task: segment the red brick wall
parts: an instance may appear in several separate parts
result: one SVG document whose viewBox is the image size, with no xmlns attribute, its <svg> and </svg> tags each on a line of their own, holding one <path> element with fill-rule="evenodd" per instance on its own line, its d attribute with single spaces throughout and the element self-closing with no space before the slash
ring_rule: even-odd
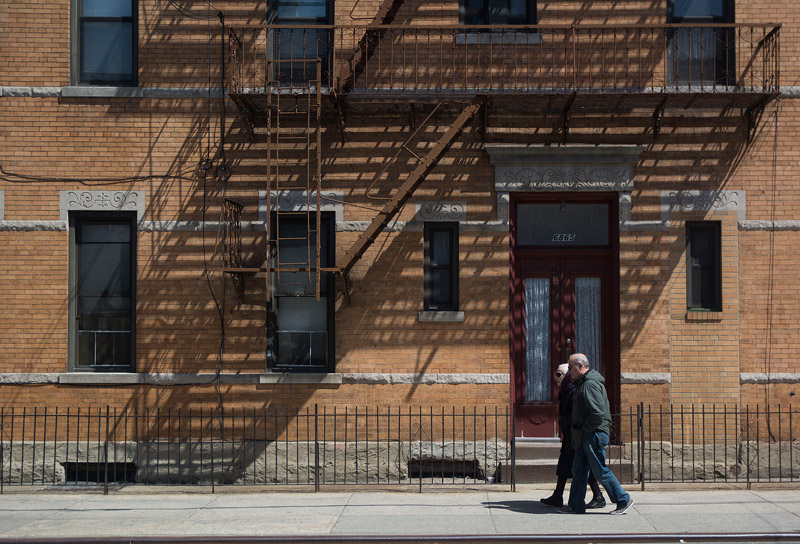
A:
<svg viewBox="0 0 800 544">
<path fill-rule="evenodd" d="M 622 409 L 639 403 L 796 402 L 796 385 L 739 385 L 739 372 L 791 372 L 800 347 L 796 336 L 797 232 L 738 231 L 735 214 L 724 215 L 724 311 L 719 321 L 695 322 L 686 320 L 683 230 L 683 217 L 672 217 L 671 230 L 620 233 L 621 371 L 672 373 L 671 385 L 623 385 Z M 58 190 L 132 189 L 147 192 L 146 220 L 199 220 L 202 216 L 202 179 L 195 167 L 219 141 L 219 101 L 202 99 L 44 98 L 2 97 L 0 162 L 5 170 L 37 176 L 71 178 L 20 183 L 2 179 L 6 220 L 58 220 Z M 337 293 L 336 370 L 343 372 L 508 373 L 508 234 L 461 229 L 460 247 L 462 323 L 418 323 L 417 313 L 422 307 L 422 233 L 383 233 L 352 271 L 353 293 L 349 304 Z M 766 107 L 752 143 L 747 144 L 747 123 L 738 108 L 667 110 L 658 139 L 652 137 L 652 108 L 576 112 L 571 120 L 569 142 L 646 144 L 635 174 L 633 220 L 659 220 L 661 190 L 746 190 L 748 220 L 800 220 L 799 171 L 800 99 L 785 98 Z M 220 334 L 219 319 L 204 276 L 202 238 L 199 232 L 140 232 L 137 259 L 137 370 L 145 372 L 215 372 Z M 66 232 L 0 232 L 0 372 L 63 372 L 67 369 L 68 239 Z M 494 170 L 482 148 L 483 139 L 521 143 L 559 142 L 560 111 L 527 111 L 512 100 L 491 103 L 485 129 L 476 118 L 416 193 L 415 200 L 465 200 L 468 220 L 485 221 L 497 218 Z M 410 109 L 401 101 L 367 107 L 345 106 L 346 141 L 342 141 L 339 113 L 331 108 L 323 115 L 323 165 L 326 188 L 343 192 L 346 203 L 380 207 L 382 201 L 367 198 L 364 191 L 411 133 Z M 166 2 L 144 1 L 139 6 L 139 82 L 142 87 L 192 87 L 219 86 L 219 22 L 185 18 Z M 1 18 L 14 22 L 0 46 L 0 85 L 59 86 L 69 84 L 69 2 L 32 3 L 19 0 L 0 5 Z M 262 407 L 265 399 L 301 407 L 310 403 L 363 404 L 507 404 L 509 386 L 291 386 L 222 388 L 227 403 Z M 215 404 L 215 395 L 210 388 L 84 388 L 3 386 L 3 405 L 126 404 L 135 396 L 147 405 Z M 260 280 L 249 280 L 242 305 L 227 283 L 224 373 L 264 371 L 264 297 Z M 265 188 L 266 139 L 262 130 L 251 143 L 233 103 L 227 101 L 226 153 L 235 174 L 227 186 L 228 195 L 254 195 Z M 663 22 L 665 8 L 640 2 L 573 4 L 539 2 L 540 23 L 643 24 Z M 770 9 L 769 19 L 783 23 L 781 53 L 783 85 L 798 85 L 797 2 L 783 1 Z M 395 23 L 456 24 L 456 2 L 405 2 Z M 419 152 L 431 148 L 460 109 L 456 104 L 437 114 L 411 145 Z M 264 1 L 224 6 L 227 24 L 263 24 Z M 380 2 L 337 3 L 337 24 L 368 23 Z M 405 151 L 374 188 L 384 198 L 411 170 L 416 161 Z M 263 234 L 245 233 L 246 260 L 258 266 L 263 259 Z M 756 2 L 737 5 L 737 21 L 764 21 L 763 9 Z M 207 220 L 218 219 L 221 187 L 209 181 Z M 221 265 L 217 233 L 206 233 L 208 266 Z M 345 204 L 344 221 L 372 219 L 374 211 Z M 340 258 L 359 235 L 340 231 L 335 240 Z M 420 100 L 412 122 L 421 123 L 431 106 Z M 218 297 L 223 292 L 220 274 L 214 272 L 211 283 Z M 141 177 L 111 185 L 92 179 Z M 413 218 L 412 202 L 400 212 L 400 220 Z M 253 204 L 245 208 L 245 219 L 257 219 Z M 196 1 L 190 8 L 204 14 L 208 4 Z"/>
</svg>

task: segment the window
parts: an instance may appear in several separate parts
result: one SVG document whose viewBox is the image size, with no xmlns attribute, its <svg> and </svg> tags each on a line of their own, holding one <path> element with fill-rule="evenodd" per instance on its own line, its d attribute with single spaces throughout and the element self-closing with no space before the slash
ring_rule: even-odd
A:
<svg viewBox="0 0 800 544">
<path fill-rule="evenodd" d="M 273 77 L 283 84 L 294 85 L 304 85 L 316 79 L 316 59 L 321 59 L 323 75 L 328 72 L 328 53 L 332 36 L 331 31 L 312 28 L 307 28 L 311 25 L 330 25 L 332 10 L 332 0 L 278 0 L 268 4 L 268 19 L 272 24 L 289 25 L 294 27 L 275 30 L 273 40 L 274 56 L 278 61 Z"/>
<path fill-rule="evenodd" d="M 687 256 L 687 308 L 695 310 L 722 311 L 721 269 L 721 251 L 720 222 L 688 222 L 686 234 Z"/>
<path fill-rule="evenodd" d="M 463 25 L 519 25 L 536 24 L 536 5 L 535 0 L 459 0 L 459 22 Z"/>
<path fill-rule="evenodd" d="M 90 216 L 70 215 L 70 275 L 72 284 L 70 302 L 70 361 L 72 370 L 91 371 L 133 371 L 134 345 L 135 218 L 132 214 L 107 214 L 97 213 Z"/>
<path fill-rule="evenodd" d="M 517 207 L 517 244 L 521 246 L 541 246 L 574 247 L 578 246 L 609 247 L 609 204 L 603 203 L 560 202 L 562 203 L 520 203 Z"/>
<path fill-rule="evenodd" d="M 316 272 L 303 271 L 272 273 L 272 284 L 273 292 L 271 316 L 268 322 L 268 359 L 271 369 L 281 371 L 327 371 L 333 368 L 334 326 L 334 278 L 331 272 L 322 273 L 320 280 L 320 300 L 316 300 Z M 285 268 L 312 268 L 316 266 L 316 248 L 315 219 L 312 213 L 309 222 L 303 213 L 289 218 L 281 217 L 273 226 L 272 238 L 276 240 L 271 249 L 271 266 Z M 334 246 L 334 225 L 332 214 L 324 213 L 321 219 L 320 262 L 322 267 L 332 267 L 335 255 Z"/>
<path fill-rule="evenodd" d="M 668 22 L 674 23 L 698 25 L 694 27 L 685 27 L 669 29 L 668 79 L 674 85 L 702 86 L 707 85 L 732 85 L 735 81 L 735 46 L 735 36 L 733 28 L 708 28 L 709 24 L 734 23 L 733 1 L 729 0 L 668 0 Z"/>
<path fill-rule="evenodd" d="M 135 85 L 137 69 L 136 53 L 137 49 L 137 37 L 136 22 L 137 6 L 135 0 L 73 0 L 73 11 L 76 15 L 73 37 L 74 78 L 78 83 L 108 85 Z"/>
<path fill-rule="evenodd" d="M 458 223 L 425 222 L 424 227 L 424 310 L 431 311 L 449 311 L 458 310 Z"/>
</svg>

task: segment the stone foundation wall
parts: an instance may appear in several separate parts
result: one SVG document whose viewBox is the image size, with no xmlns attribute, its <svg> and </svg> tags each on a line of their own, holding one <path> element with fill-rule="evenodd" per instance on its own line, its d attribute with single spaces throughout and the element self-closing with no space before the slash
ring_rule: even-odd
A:
<svg viewBox="0 0 800 544">
<path fill-rule="evenodd" d="M 505 442 L 409 442 L 397 441 L 375 442 L 319 442 L 316 450 L 314 442 L 302 441 L 137 442 L 136 441 L 108 443 L 108 480 L 144 484 L 244 485 L 295 484 L 313 484 L 318 473 L 320 484 L 375 484 L 410 483 L 420 477 L 441 476 L 470 481 L 480 480 L 499 481 L 502 468 L 510 460 L 510 445 Z M 106 456 L 103 443 L 83 444 L 59 442 L 45 442 L 36 444 L 2 444 L 2 480 L 5 485 L 57 485 L 104 481 Z"/>
</svg>

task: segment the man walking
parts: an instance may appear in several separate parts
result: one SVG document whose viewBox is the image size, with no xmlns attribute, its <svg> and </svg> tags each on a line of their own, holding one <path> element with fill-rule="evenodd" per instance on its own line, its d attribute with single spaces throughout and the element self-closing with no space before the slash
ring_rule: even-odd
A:
<svg viewBox="0 0 800 544">
<path fill-rule="evenodd" d="M 586 513 L 585 496 L 588 477 L 590 471 L 606 490 L 611 501 L 616 503 L 617 507 L 610 514 L 625 514 L 634 502 L 622 487 L 613 473 L 607 466 L 605 460 L 605 448 L 608 444 L 612 421 L 609 402 L 604 384 L 605 380 L 599 372 L 592 370 L 587 357 L 581 353 L 575 353 L 568 359 L 568 367 L 576 388 L 572 412 L 572 439 L 575 451 L 572 469 L 573 475 L 568 504 L 558 511 L 564 513 Z"/>
</svg>

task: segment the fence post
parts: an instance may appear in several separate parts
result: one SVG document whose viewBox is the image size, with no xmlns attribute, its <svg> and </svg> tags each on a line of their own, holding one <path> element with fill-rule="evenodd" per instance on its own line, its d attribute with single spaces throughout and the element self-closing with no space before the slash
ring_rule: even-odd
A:
<svg viewBox="0 0 800 544">
<path fill-rule="evenodd" d="M 511 485 L 511 491 L 516 492 L 516 419 L 515 414 L 516 410 L 516 406 L 513 404 L 511 413 L 512 423 L 511 450 L 511 469 L 510 473 Z"/>
<path fill-rule="evenodd" d="M 746 407 L 745 425 L 746 433 L 746 448 L 747 452 L 746 473 L 746 486 L 747 490 L 751 490 L 750 469 L 751 465 L 750 460 L 750 429 L 749 416 L 750 418 L 749 403 Z"/>
<path fill-rule="evenodd" d="M 638 470 L 640 482 L 640 487 L 641 491 L 645 491 L 644 466 L 644 457 L 645 449 L 643 427 L 643 402 L 640 402 L 637 408 L 637 440 L 638 462 Z"/>
<path fill-rule="evenodd" d="M 104 453 L 104 495 L 108 495 L 108 450 L 109 428 L 109 416 L 110 412 L 108 404 L 106 410 L 106 428 L 105 432 Z"/>
<path fill-rule="evenodd" d="M 315 492 L 320 492 L 319 471 L 319 453 L 318 430 L 318 404 L 315 404 L 314 421 L 314 439 L 315 445 L 314 460 L 315 474 L 314 472 L 315 488 Z"/>
</svg>

